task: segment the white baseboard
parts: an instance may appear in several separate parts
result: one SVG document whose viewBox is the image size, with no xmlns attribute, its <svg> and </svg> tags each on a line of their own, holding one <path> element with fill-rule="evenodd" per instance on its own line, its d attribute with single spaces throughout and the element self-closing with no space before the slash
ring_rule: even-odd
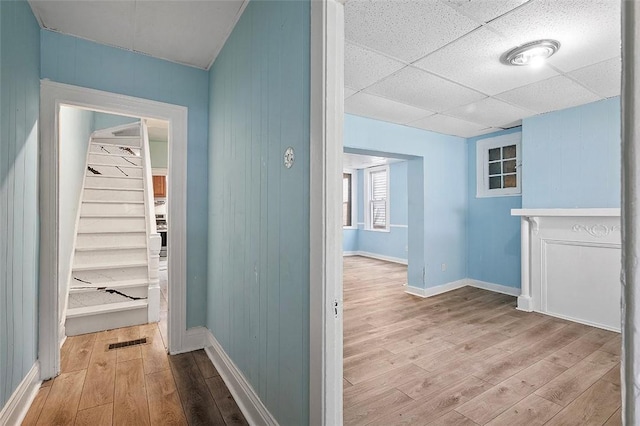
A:
<svg viewBox="0 0 640 426">
<path fill-rule="evenodd" d="M 468 285 L 468 283 L 466 279 L 456 281 L 437 286 L 424 289 L 407 285 L 405 291 L 407 293 L 416 296 L 426 298 L 430 297 L 464 287 Z"/>
<path fill-rule="evenodd" d="M 254 425 L 270 425 L 277 426 L 278 423 L 268 410 L 243 374 L 229 357 L 210 331 L 206 330 L 206 340 L 205 350 L 214 365 L 225 383 L 249 424 Z"/>
<path fill-rule="evenodd" d="M 467 279 L 468 283 L 467 285 L 474 287 L 491 291 L 517 297 L 520 296 L 521 292 L 520 288 L 516 288 L 497 284 L 481 281 L 473 279 Z"/>
<path fill-rule="evenodd" d="M 531 312 L 533 311 L 532 304 L 532 300 L 530 296 L 519 296 L 517 302 L 517 309 L 526 312 Z"/>
<path fill-rule="evenodd" d="M 343 252 L 343 256 L 359 256 L 371 258 L 406 265 L 408 264 L 408 260 L 404 259 L 373 253 L 362 251 L 350 251 L 348 252 Z"/>
<path fill-rule="evenodd" d="M 36 361 L 30 370 L 9 399 L 6 404 L 0 412 L 0 425 L 17 425 L 21 424 L 38 392 L 41 383 L 40 374 L 39 361 Z"/>
<path fill-rule="evenodd" d="M 206 342 L 206 335 L 208 331 L 205 327 L 199 326 L 187 329 L 182 338 L 182 346 L 177 350 L 172 350 L 171 353 L 173 355 L 189 352 L 205 348 Z"/>
<path fill-rule="evenodd" d="M 405 292 L 412 295 L 425 298 L 434 296 L 467 286 L 479 288 L 516 297 L 520 295 L 520 289 L 482 281 L 466 278 L 441 285 L 424 289 L 422 288 L 405 285 Z"/>
</svg>

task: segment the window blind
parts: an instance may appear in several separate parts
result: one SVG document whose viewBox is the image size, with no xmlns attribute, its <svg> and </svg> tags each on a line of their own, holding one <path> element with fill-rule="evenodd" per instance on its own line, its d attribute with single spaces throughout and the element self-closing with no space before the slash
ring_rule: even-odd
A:
<svg viewBox="0 0 640 426">
<path fill-rule="evenodd" d="M 381 170 L 370 173 L 371 197 L 371 226 L 376 229 L 381 228 L 387 228 L 387 205 L 386 201 L 387 197 L 387 174 L 386 170 Z"/>
</svg>

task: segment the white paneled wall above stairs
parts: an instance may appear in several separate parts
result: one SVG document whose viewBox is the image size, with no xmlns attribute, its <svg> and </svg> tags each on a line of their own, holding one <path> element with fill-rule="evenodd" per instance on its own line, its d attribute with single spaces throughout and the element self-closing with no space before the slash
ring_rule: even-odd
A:
<svg viewBox="0 0 640 426">
<path fill-rule="evenodd" d="M 68 297 L 65 326 L 68 336 L 157 321 L 159 317 L 159 293 L 158 268 L 160 245 L 160 236 L 156 233 L 149 147 L 146 126 L 143 122 L 93 132 L 91 137 L 80 204 Z"/>
</svg>

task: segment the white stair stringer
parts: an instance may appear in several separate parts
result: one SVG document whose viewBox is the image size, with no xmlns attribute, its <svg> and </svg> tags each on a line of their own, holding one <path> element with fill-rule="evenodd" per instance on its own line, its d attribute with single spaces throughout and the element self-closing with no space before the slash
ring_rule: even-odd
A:
<svg viewBox="0 0 640 426">
<path fill-rule="evenodd" d="M 67 305 L 65 328 L 68 336 L 146 323 L 159 320 L 159 284 L 158 280 L 159 246 L 159 236 L 156 232 L 148 141 L 145 123 L 135 123 L 95 132 L 91 136 L 80 203 Z"/>
</svg>

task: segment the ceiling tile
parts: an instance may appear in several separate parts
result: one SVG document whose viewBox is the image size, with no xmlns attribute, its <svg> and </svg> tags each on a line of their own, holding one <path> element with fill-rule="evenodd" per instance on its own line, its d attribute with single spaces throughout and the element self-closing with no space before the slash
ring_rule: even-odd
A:
<svg viewBox="0 0 640 426">
<path fill-rule="evenodd" d="M 400 159 L 387 157 L 374 156 L 358 154 L 347 153 L 343 153 L 343 168 L 352 170 L 355 169 L 362 169 L 371 167 L 385 165 L 405 161 Z"/>
<path fill-rule="evenodd" d="M 392 1 L 358 0 L 349 0 L 345 6 L 345 31 L 346 39 L 360 45 L 369 47 L 397 58 L 408 62 L 412 62 L 441 47 L 461 36 L 474 28 L 479 27 L 477 23 L 439 1 L 402 0 Z"/>
<path fill-rule="evenodd" d="M 560 1 L 542 0 L 531 2 L 507 15 L 492 21 L 489 25 L 503 34 L 513 43 L 513 47 L 535 40 L 548 38 L 558 40 L 561 44 L 559 51 L 549 59 L 549 63 L 566 72 L 600 62 L 620 54 L 620 26 L 621 19 L 620 0 L 566 0 Z"/>
<path fill-rule="evenodd" d="M 192 65 L 206 69 L 221 50 L 223 43 L 235 24 L 235 19 L 242 5 L 242 0 L 228 0 L 220 1 L 136 1 L 134 49 L 154 56 Z"/>
<path fill-rule="evenodd" d="M 135 3 L 131 1 L 39 1 L 31 0 L 30 4 L 35 13 L 40 19 L 45 28 L 98 42 L 131 50 L 133 48 Z"/>
<path fill-rule="evenodd" d="M 462 119 L 468 121 L 494 127 L 502 127 L 511 122 L 537 114 L 535 112 L 523 109 L 493 98 L 486 98 L 477 102 L 446 111 L 447 115 Z"/>
<path fill-rule="evenodd" d="M 397 71 L 405 66 L 403 63 L 347 42 L 345 46 L 345 85 L 360 90 Z"/>
<path fill-rule="evenodd" d="M 617 57 L 609 60 L 574 71 L 568 74 L 574 78 L 591 90 L 606 98 L 619 95 L 621 90 L 621 58 Z"/>
<path fill-rule="evenodd" d="M 345 99 L 353 95 L 359 91 L 356 90 L 345 86 L 344 89 L 344 97 Z"/>
<path fill-rule="evenodd" d="M 492 95 L 554 76 L 559 74 L 549 67 L 534 69 L 530 67 L 519 67 L 503 65 L 500 61 L 501 55 L 512 47 L 512 43 L 488 29 L 481 28 L 475 31 L 419 61 L 414 64 L 415 66 L 438 74 L 487 94 Z"/>
<path fill-rule="evenodd" d="M 589 91 L 565 76 L 559 76 L 539 82 L 509 91 L 496 96 L 496 97 L 511 103 L 536 112 L 542 113 L 567 108 L 596 101 L 600 99 L 600 97 Z"/>
<path fill-rule="evenodd" d="M 455 7 L 465 14 L 474 18 L 481 22 L 488 22 L 504 14 L 525 3 L 530 0 L 477 0 L 473 1 L 467 0 L 447 0 L 449 4 Z"/>
<path fill-rule="evenodd" d="M 485 97 L 485 95 L 412 67 L 408 67 L 399 71 L 390 77 L 370 87 L 365 91 L 422 108 L 438 112 L 476 101 Z"/>
<path fill-rule="evenodd" d="M 362 92 L 360 92 L 348 98 L 345 102 L 345 112 L 352 114 L 400 124 L 402 124 L 422 118 L 433 114 L 433 112 L 400 103 L 387 99 Z"/>
<path fill-rule="evenodd" d="M 439 114 L 436 114 L 417 121 L 412 122 L 408 124 L 409 126 L 451 135 L 463 137 L 470 137 L 485 133 L 489 133 L 495 129 L 490 129 L 486 126 L 461 120 L 457 118 Z"/>
</svg>

